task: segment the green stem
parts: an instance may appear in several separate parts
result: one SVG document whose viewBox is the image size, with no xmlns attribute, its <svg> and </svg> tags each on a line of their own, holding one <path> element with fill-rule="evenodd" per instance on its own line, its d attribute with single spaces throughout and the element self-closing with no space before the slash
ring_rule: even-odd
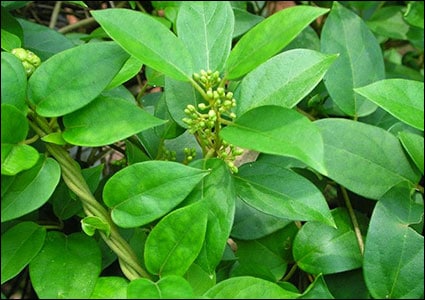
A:
<svg viewBox="0 0 425 300">
<path fill-rule="evenodd" d="M 346 204 L 351 220 L 353 224 L 354 230 L 360 250 L 362 256 L 364 252 L 364 244 L 362 236 L 359 225 L 352 206 L 347 192 L 345 188 L 346 187 L 341 186 L 341 190 L 343 195 L 344 200 Z"/>
<path fill-rule="evenodd" d="M 198 85 L 198 83 L 191 78 L 190 77 L 190 81 L 191 83 L 194 87 L 202 96 L 209 104 L 209 98 L 202 87 Z"/>
</svg>

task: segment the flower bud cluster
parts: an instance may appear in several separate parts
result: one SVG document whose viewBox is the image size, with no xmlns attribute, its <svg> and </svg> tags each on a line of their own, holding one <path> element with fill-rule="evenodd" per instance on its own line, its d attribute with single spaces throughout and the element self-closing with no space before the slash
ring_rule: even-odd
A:
<svg viewBox="0 0 425 300">
<path fill-rule="evenodd" d="M 193 79 L 201 85 L 204 89 L 204 90 L 208 90 L 213 88 L 221 82 L 221 78 L 218 76 L 220 75 L 218 71 L 213 72 L 210 70 L 206 71 L 201 69 L 200 73 L 194 73 L 193 75 Z"/>
<path fill-rule="evenodd" d="M 158 158 L 159 160 L 172 161 L 176 161 L 176 152 L 174 151 L 168 150 L 163 144 L 160 152 L 160 156 Z"/>
<path fill-rule="evenodd" d="M 184 153 L 185 157 L 183 163 L 186 164 L 190 163 L 195 157 L 196 155 L 196 149 L 194 148 L 184 148 Z"/>
<path fill-rule="evenodd" d="M 22 63 L 24 67 L 26 73 L 28 78 L 32 73 L 33 73 L 38 66 L 40 66 L 41 62 L 40 58 L 32 52 L 28 50 L 21 48 L 14 48 L 16 49 L 12 49 L 11 53 L 21 60 Z"/>
</svg>

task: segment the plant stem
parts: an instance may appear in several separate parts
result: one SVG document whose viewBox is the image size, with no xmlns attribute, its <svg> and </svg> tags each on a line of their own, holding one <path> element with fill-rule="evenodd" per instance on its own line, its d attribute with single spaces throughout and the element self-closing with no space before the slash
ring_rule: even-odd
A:
<svg viewBox="0 0 425 300">
<path fill-rule="evenodd" d="M 341 186 L 341 190 L 343 195 L 344 200 L 346 204 L 351 220 L 353 224 L 354 230 L 360 250 L 362 256 L 364 252 L 364 244 L 362 236 L 357 219 L 356 217 L 346 190 L 345 187 Z"/>
</svg>

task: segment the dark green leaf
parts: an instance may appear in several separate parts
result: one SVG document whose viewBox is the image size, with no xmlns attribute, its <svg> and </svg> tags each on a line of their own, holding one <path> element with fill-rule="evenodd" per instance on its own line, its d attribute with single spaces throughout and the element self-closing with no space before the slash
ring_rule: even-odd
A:
<svg viewBox="0 0 425 300">
<path fill-rule="evenodd" d="M 307 26 L 318 17 L 329 11 L 328 9 L 310 6 L 295 6 L 290 8 L 282 10 L 276 13 L 259 23 L 245 34 L 243 36 L 232 50 L 229 57 L 226 62 L 225 67 L 226 72 L 225 77 L 229 79 L 236 79 L 241 77 L 255 68 L 277 53 L 287 45 Z"/>
<path fill-rule="evenodd" d="M 407 5 L 407 9 L 404 14 L 404 19 L 410 24 L 417 27 L 424 29 L 424 3 L 421 1 L 410 1 Z"/>
<path fill-rule="evenodd" d="M 204 171 L 173 162 L 161 161 L 148 161 L 131 165 L 120 171 L 110 178 L 106 184 L 103 191 L 103 198 L 106 205 L 112 209 L 112 218 L 116 224 L 122 227 L 137 227 L 148 223 L 164 215 L 185 199 L 185 198 L 208 172 Z"/>
<path fill-rule="evenodd" d="M 315 279 L 313 283 L 311 283 L 299 299 L 335 299 L 329 290 L 322 274 L 319 274 Z"/>
<path fill-rule="evenodd" d="M 67 299 L 81 299 L 88 298 L 92 293 L 101 270 L 101 254 L 99 249 L 95 240 L 80 233 L 74 233 L 68 236 L 56 231 L 50 231 L 47 235 L 43 248 L 38 254 L 30 263 L 29 269 L 31 282 L 39 298 L 52 299 L 64 298 Z"/>
<path fill-rule="evenodd" d="M 64 140 L 71 144 L 85 146 L 101 146 L 111 144 L 126 138 L 141 131 L 163 124 L 165 121 L 157 118 L 148 113 L 136 105 L 120 98 L 115 98 L 104 96 L 99 96 L 88 105 L 70 114 L 64 116 L 63 120 L 65 127 L 63 134 Z"/>
<path fill-rule="evenodd" d="M 222 138 L 228 142 L 243 148 L 250 149 L 266 153 L 292 157 L 300 160 L 320 172 L 325 172 L 323 160 L 323 142 L 319 130 L 307 118 L 291 109 L 277 106 L 262 106 L 250 110 L 236 119 L 236 121 L 220 131 Z"/>
<path fill-rule="evenodd" d="M 324 174 L 350 190 L 358 194 L 371 199 L 379 199 L 389 188 L 402 181 L 409 181 L 412 185 L 416 185 L 420 177 L 419 173 L 411 166 L 406 156 L 398 139 L 392 134 L 380 128 L 370 125 L 345 119 L 324 119 L 314 122 L 318 127 L 322 134 L 325 147 L 325 165 L 328 174 Z"/>
<path fill-rule="evenodd" d="M 189 268 L 200 252 L 203 244 L 207 225 L 208 214 L 206 210 L 204 201 L 199 201 L 182 208 L 175 210 L 163 218 L 153 229 L 148 236 L 146 243 L 144 255 L 146 267 L 152 274 L 157 274 L 161 277 L 169 275 L 178 275 L 182 276 Z"/>
<path fill-rule="evenodd" d="M 376 39 L 361 18 L 338 2 L 334 2 L 332 9 L 323 27 L 321 37 L 321 50 L 325 53 L 340 54 L 339 58 L 335 61 L 329 69 L 324 77 L 325 84 L 331 98 L 345 114 L 352 116 L 364 116 L 370 114 L 376 109 L 376 105 L 361 96 L 354 93 L 353 88 L 364 86 L 371 83 L 384 78 L 385 74 L 383 57 L 381 49 Z"/>
<path fill-rule="evenodd" d="M 35 105 L 37 113 L 43 116 L 50 117 L 61 116 L 74 111 L 86 105 L 95 99 L 109 83 L 119 71 L 129 56 L 119 46 L 112 42 L 103 42 L 101 43 L 91 43 L 78 46 L 55 55 L 47 61 L 41 64 L 32 75 L 29 80 L 28 95 L 30 101 Z"/>
<path fill-rule="evenodd" d="M 33 222 L 21 222 L 6 231 L 1 237 L 1 245 L 2 243 L 1 252 L 1 284 L 2 284 L 15 276 L 36 256 L 42 247 L 46 236 L 46 229 Z"/>
<path fill-rule="evenodd" d="M 410 26 L 404 21 L 402 11 L 404 8 L 404 6 L 398 5 L 392 5 L 390 6 L 382 7 L 375 12 L 371 18 L 366 21 L 366 23 L 371 30 L 378 35 L 381 36 L 394 39 L 406 40 L 408 39 L 407 35 Z"/>
<path fill-rule="evenodd" d="M 233 38 L 239 37 L 240 36 L 246 32 L 259 23 L 264 20 L 264 17 L 250 13 L 244 8 L 240 8 L 236 7 L 233 6 L 233 10 L 235 21 L 234 27 Z M 241 2 L 239 1 L 231 1 L 232 5 L 236 3 Z"/>
<path fill-rule="evenodd" d="M 373 298 L 382 298 L 393 299 L 408 298 L 417 299 L 423 297 L 424 291 L 424 242 L 424 237 L 408 226 L 423 221 L 424 204 L 416 203 L 411 197 L 411 188 L 404 183 L 394 187 L 384 194 L 375 207 L 371 219 L 365 243 L 364 263 L 363 271 L 368 288 Z"/>
<path fill-rule="evenodd" d="M 187 81 L 191 78 L 193 71 L 192 67 L 191 56 L 182 41 L 177 38 L 169 29 L 149 15 L 140 12 L 127 9 L 106 9 L 91 12 L 95 19 L 109 35 L 129 53 L 145 64 L 177 80 Z"/>
<path fill-rule="evenodd" d="M 198 72 L 201 70 L 221 71 L 230 52 L 234 22 L 234 18 L 232 9 L 228 1 L 197 1 L 184 3 L 179 10 L 176 25 L 179 38 L 184 42 L 192 57 L 193 67 L 194 71 Z"/>
</svg>

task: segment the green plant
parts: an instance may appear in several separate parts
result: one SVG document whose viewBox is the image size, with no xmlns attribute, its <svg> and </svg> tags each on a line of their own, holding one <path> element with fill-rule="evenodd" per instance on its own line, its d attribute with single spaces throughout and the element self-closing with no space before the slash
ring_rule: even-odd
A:
<svg viewBox="0 0 425 300">
<path fill-rule="evenodd" d="M 129 0 L 130 8 L 109 8 L 90 11 L 99 28 L 76 39 L 12 15 L 13 10 L 28 3 L 2 2 L 1 126 L 2 184 L 1 216 L 2 226 L 2 287 L 16 278 L 28 276 L 38 298 L 423 298 L 424 261 L 423 226 L 424 123 L 423 110 L 423 2 L 404 2 L 396 5 L 388 2 L 305 2 L 267 16 L 257 2 L 151 2 L 153 10 L 148 14 L 140 4 Z M 148 82 L 133 95 L 125 84 L 137 77 L 141 69 Z M 402 56 L 394 41 L 401 41 L 410 51 Z M 109 162 L 105 158 L 111 150 L 124 155 Z M 147 93 L 149 86 L 161 86 L 161 92 Z M 38 42 L 41 35 L 52 41 L 51 45 Z M 246 153 L 256 153 L 259 158 L 246 160 Z M 85 159 L 81 154 L 82 150 L 90 151 Z"/>
</svg>

